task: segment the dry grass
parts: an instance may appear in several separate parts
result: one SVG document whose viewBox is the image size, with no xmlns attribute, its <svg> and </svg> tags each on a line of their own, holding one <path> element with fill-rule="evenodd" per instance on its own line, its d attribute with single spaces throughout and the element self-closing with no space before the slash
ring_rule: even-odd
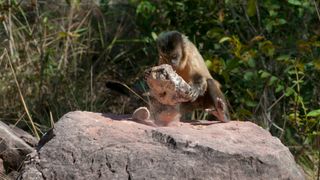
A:
<svg viewBox="0 0 320 180">
<path fill-rule="evenodd" d="M 121 26 L 113 27 L 116 31 L 111 40 L 107 40 L 107 23 L 95 5 L 85 6 L 75 3 L 58 8 L 58 12 L 50 11 L 50 4 L 47 9 L 38 7 L 29 9 L 20 6 L 11 1 L 0 3 L 0 7 L 8 7 L 5 11 L 1 12 L 2 22 L 0 26 L 0 70 L 0 120 L 8 122 L 30 130 L 35 137 L 39 138 L 48 128 L 52 127 L 54 122 L 65 113 L 73 110 L 106 111 L 127 112 L 128 100 L 124 100 L 113 104 L 109 101 L 115 98 L 106 92 L 104 83 L 106 79 L 111 79 L 121 72 L 116 72 L 117 66 L 124 66 L 116 61 L 127 56 L 127 51 L 114 57 L 111 54 L 121 33 Z"/>
</svg>

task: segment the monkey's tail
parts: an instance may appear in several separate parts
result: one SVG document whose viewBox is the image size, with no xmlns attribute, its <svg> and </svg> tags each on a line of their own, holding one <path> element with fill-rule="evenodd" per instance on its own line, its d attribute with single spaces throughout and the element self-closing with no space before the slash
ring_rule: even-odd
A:
<svg viewBox="0 0 320 180">
<path fill-rule="evenodd" d="M 230 116 L 227 104 L 225 97 L 218 86 L 214 79 L 207 79 L 207 86 L 209 93 L 209 94 L 212 99 L 215 110 L 216 111 L 211 114 L 213 114 L 222 122 L 229 122 L 230 120 Z"/>
<path fill-rule="evenodd" d="M 148 104 L 148 101 L 144 99 L 141 95 L 124 83 L 118 81 L 112 80 L 108 80 L 106 83 L 106 87 L 121 94 L 129 97 L 131 93 L 132 94 L 133 94 L 142 100 L 146 103 Z"/>
</svg>

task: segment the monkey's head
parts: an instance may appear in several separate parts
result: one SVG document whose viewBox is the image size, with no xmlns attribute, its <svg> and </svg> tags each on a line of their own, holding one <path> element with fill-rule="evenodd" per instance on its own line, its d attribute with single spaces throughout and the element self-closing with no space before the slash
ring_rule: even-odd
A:
<svg viewBox="0 0 320 180">
<path fill-rule="evenodd" d="M 179 63 L 180 64 L 183 57 L 184 41 L 183 37 L 184 38 L 182 34 L 176 31 L 171 31 L 167 32 L 164 32 L 160 34 L 157 40 L 157 47 L 159 55 L 162 60 L 163 63 L 169 64 L 175 68 L 179 67 Z"/>
</svg>

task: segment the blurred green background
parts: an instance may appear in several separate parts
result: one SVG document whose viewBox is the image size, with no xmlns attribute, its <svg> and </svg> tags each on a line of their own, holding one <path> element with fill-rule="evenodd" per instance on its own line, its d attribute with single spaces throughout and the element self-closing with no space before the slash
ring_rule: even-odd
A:
<svg viewBox="0 0 320 180">
<path fill-rule="evenodd" d="M 92 0 L 26 1 L 0 0 L 0 120 L 26 129 L 34 135 L 40 137 L 64 114 L 70 111 L 81 110 L 100 112 L 130 113 L 138 106 L 146 104 L 134 95 L 124 96 L 109 90 L 105 87 L 106 80 L 117 80 L 142 93 L 147 88 L 143 80 L 144 70 L 157 63 L 157 54 L 155 46 L 155 40 L 160 32 L 167 30 L 177 30 L 187 35 L 197 46 L 213 76 L 223 85 L 223 90 L 231 106 L 232 119 L 238 119 L 242 121 L 251 121 L 263 127 L 281 140 L 295 156 L 296 161 L 302 166 L 310 179 L 319 179 L 320 151 L 320 0 L 287 0 L 283 1 L 271 0 L 182 0 L 178 1 L 170 0 L 109 0 Z"/>
</svg>

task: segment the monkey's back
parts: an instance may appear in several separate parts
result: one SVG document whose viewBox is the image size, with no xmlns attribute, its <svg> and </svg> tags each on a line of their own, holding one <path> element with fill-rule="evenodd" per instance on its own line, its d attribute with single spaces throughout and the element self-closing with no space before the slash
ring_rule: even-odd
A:
<svg viewBox="0 0 320 180">
<path fill-rule="evenodd" d="M 210 73 L 205 63 L 203 58 L 193 43 L 187 39 L 185 40 L 186 46 L 186 54 L 188 55 L 186 60 L 186 64 L 183 70 L 177 70 L 177 72 L 187 83 L 192 82 L 193 78 L 195 74 L 198 74 L 206 79 L 212 79 L 218 88 L 220 88 L 220 83 L 213 78 Z M 207 89 L 204 95 L 200 95 L 194 102 L 188 102 L 182 103 L 180 108 L 182 112 L 190 112 L 197 109 L 201 109 L 203 110 L 209 108 L 213 108 L 214 104 L 213 100 L 208 91 L 208 86 Z"/>
<path fill-rule="evenodd" d="M 209 93 L 206 92 L 205 95 L 198 97 L 198 99 L 197 100 L 193 102 L 189 102 L 181 103 L 179 107 L 180 107 L 180 112 L 183 118 L 186 118 L 191 115 L 191 113 L 195 110 L 200 110 L 202 111 L 206 109 L 210 109 L 214 108 L 213 103 L 213 101 L 209 94 Z"/>
<path fill-rule="evenodd" d="M 205 63 L 203 58 L 193 43 L 187 39 L 185 39 L 185 48 L 186 46 L 185 53 L 186 54 L 185 57 L 186 59 L 184 60 L 186 64 L 185 65 L 183 69 L 179 70 L 177 70 L 177 72 L 185 81 L 190 82 L 194 76 L 195 74 L 199 74 L 201 76 L 206 78 L 207 79 L 212 79 L 212 77 Z"/>
</svg>

